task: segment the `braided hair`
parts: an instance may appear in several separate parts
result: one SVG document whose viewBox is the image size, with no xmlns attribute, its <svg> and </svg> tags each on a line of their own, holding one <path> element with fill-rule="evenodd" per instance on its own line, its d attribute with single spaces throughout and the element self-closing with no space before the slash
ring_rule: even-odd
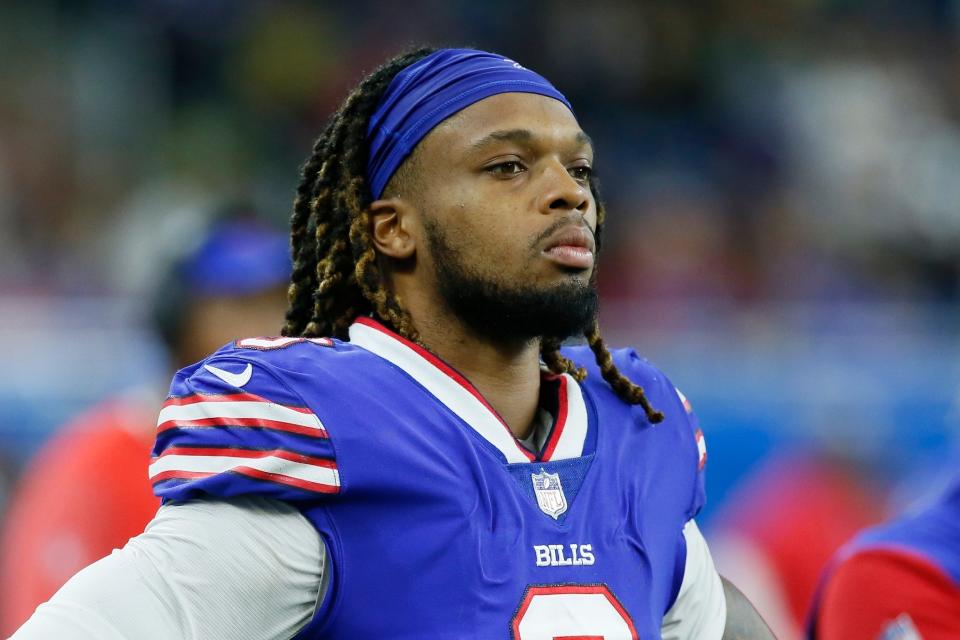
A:
<svg viewBox="0 0 960 640">
<path fill-rule="evenodd" d="M 420 337 L 408 312 L 404 310 L 397 296 L 385 287 L 370 229 L 371 196 L 366 177 L 368 123 L 388 85 L 400 71 L 436 50 L 431 48 L 421 48 L 391 59 L 362 80 L 328 121 L 302 168 L 302 177 L 296 192 L 291 220 L 291 244 L 294 264 L 288 294 L 289 303 L 282 335 L 288 336 L 348 338 L 348 329 L 357 317 L 373 314 L 404 338 L 422 345 Z M 653 408 L 641 388 L 618 371 L 601 337 L 595 318 L 585 336 L 604 378 L 625 402 L 642 405 L 650 422 L 663 421 L 663 414 Z M 546 337 L 542 342 L 541 355 L 550 372 L 570 374 L 580 382 L 586 377 L 586 371 L 560 354 L 561 340 Z M 598 207 L 597 242 L 598 252 L 604 211 L 596 185 L 592 180 L 591 189 Z"/>
</svg>

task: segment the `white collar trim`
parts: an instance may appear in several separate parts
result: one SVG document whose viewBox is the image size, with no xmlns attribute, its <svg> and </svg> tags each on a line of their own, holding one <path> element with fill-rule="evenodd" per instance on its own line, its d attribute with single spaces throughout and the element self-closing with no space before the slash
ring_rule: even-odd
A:
<svg viewBox="0 0 960 640">
<path fill-rule="evenodd" d="M 359 318 L 349 329 L 350 342 L 385 359 L 404 371 L 498 450 L 509 463 L 527 463 L 537 459 L 517 441 L 507 426 L 474 386 L 460 374 L 433 354 L 408 341 L 369 318 Z M 554 429 L 544 447 L 542 462 L 582 456 L 587 430 L 587 413 L 580 386 L 572 376 L 564 373 L 560 381 L 559 410 Z"/>
</svg>

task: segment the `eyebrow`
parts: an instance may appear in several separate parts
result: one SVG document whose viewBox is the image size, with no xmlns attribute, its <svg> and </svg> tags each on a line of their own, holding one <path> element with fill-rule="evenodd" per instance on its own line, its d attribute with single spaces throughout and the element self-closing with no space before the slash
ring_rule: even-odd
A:
<svg viewBox="0 0 960 640">
<path fill-rule="evenodd" d="M 528 143 L 535 138 L 534 134 L 529 130 L 525 129 L 512 129 L 510 130 L 501 130 L 495 131 L 472 143 L 471 147 L 475 150 L 480 150 L 496 142 L 506 141 L 520 143 Z M 580 145 L 588 145 L 592 148 L 593 144 L 591 139 L 584 131 L 579 131 L 573 138 Z"/>
</svg>

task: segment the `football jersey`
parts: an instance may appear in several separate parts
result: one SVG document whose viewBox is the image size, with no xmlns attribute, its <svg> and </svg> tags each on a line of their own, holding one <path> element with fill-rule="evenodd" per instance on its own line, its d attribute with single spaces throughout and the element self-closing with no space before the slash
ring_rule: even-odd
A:
<svg viewBox="0 0 960 640">
<path fill-rule="evenodd" d="M 528 640 L 563 637 L 659 638 L 662 618 L 678 595 L 685 563 L 684 527 L 704 503 L 702 435 L 689 405 L 662 374 L 630 350 L 614 352 L 617 367 L 646 390 L 651 402 L 667 416 L 661 424 L 650 425 L 642 408 L 624 403 L 603 380 L 587 348 L 566 348 L 563 353 L 589 371 L 582 384 L 568 375 L 543 374 L 544 401 L 555 421 L 539 455 L 521 446 L 496 412 L 463 376 L 432 354 L 369 319 L 361 319 L 350 328 L 350 341 L 292 338 L 240 340 L 177 374 L 158 422 L 158 436 L 149 475 L 164 502 L 254 494 L 280 499 L 296 506 L 320 534 L 329 552 L 329 588 L 313 619 L 297 638 L 485 639 L 503 637 Z"/>
<path fill-rule="evenodd" d="M 810 638 L 852 637 L 850 628 L 868 638 L 906 638 L 919 636 L 929 640 L 960 637 L 960 480 L 938 502 L 919 512 L 866 530 L 842 549 L 827 573 L 811 613 Z M 865 590 L 878 589 L 876 597 L 864 597 Z M 856 602 L 857 606 L 849 606 L 850 601 Z"/>
</svg>

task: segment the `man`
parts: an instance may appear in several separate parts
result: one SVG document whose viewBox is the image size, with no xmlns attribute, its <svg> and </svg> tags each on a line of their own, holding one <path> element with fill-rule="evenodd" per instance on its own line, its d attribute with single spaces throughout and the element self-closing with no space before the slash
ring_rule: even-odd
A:
<svg viewBox="0 0 960 640">
<path fill-rule="evenodd" d="M 292 216 L 294 268 L 284 338 L 241 339 L 177 375 L 159 421 L 151 477 L 164 505 L 147 531 L 114 555 L 80 573 L 14 637 L 481 639 L 772 637 L 735 589 L 725 593 L 693 518 L 702 505 L 705 447 L 692 410 L 665 377 L 631 351 L 607 352 L 596 324 L 595 264 L 603 218 L 592 175 L 593 149 L 565 98 L 542 77 L 501 56 L 473 50 L 420 50 L 392 60 L 362 81 L 330 121 L 305 165 Z M 560 350 L 564 337 L 585 334 L 589 346 Z"/>
<path fill-rule="evenodd" d="M 938 501 L 922 511 L 864 531 L 840 551 L 826 572 L 810 617 L 810 638 L 822 640 L 945 640 L 960 637 L 960 476 Z"/>
<path fill-rule="evenodd" d="M 75 572 L 124 545 L 129 538 L 142 532 L 160 506 L 145 472 L 155 436 L 155 419 L 162 391 L 150 384 L 101 401 L 69 422 L 46 442 L 21 478 L 4 522 L 0 551 L 0 635 L 5 638 L 31 616 L 36 606 L 50 598 Z M 176 258 L 153 295 L 153 327 L 164 341 L 172 364 L 179 368 L 203 358 L 232 336 L 269 331 L 285 306 L 285 291 L 291 268 L 286 237 L 256 219 L 247 207 L 229 207 L 218 213 L 196 247 Z"/>
</svg>

